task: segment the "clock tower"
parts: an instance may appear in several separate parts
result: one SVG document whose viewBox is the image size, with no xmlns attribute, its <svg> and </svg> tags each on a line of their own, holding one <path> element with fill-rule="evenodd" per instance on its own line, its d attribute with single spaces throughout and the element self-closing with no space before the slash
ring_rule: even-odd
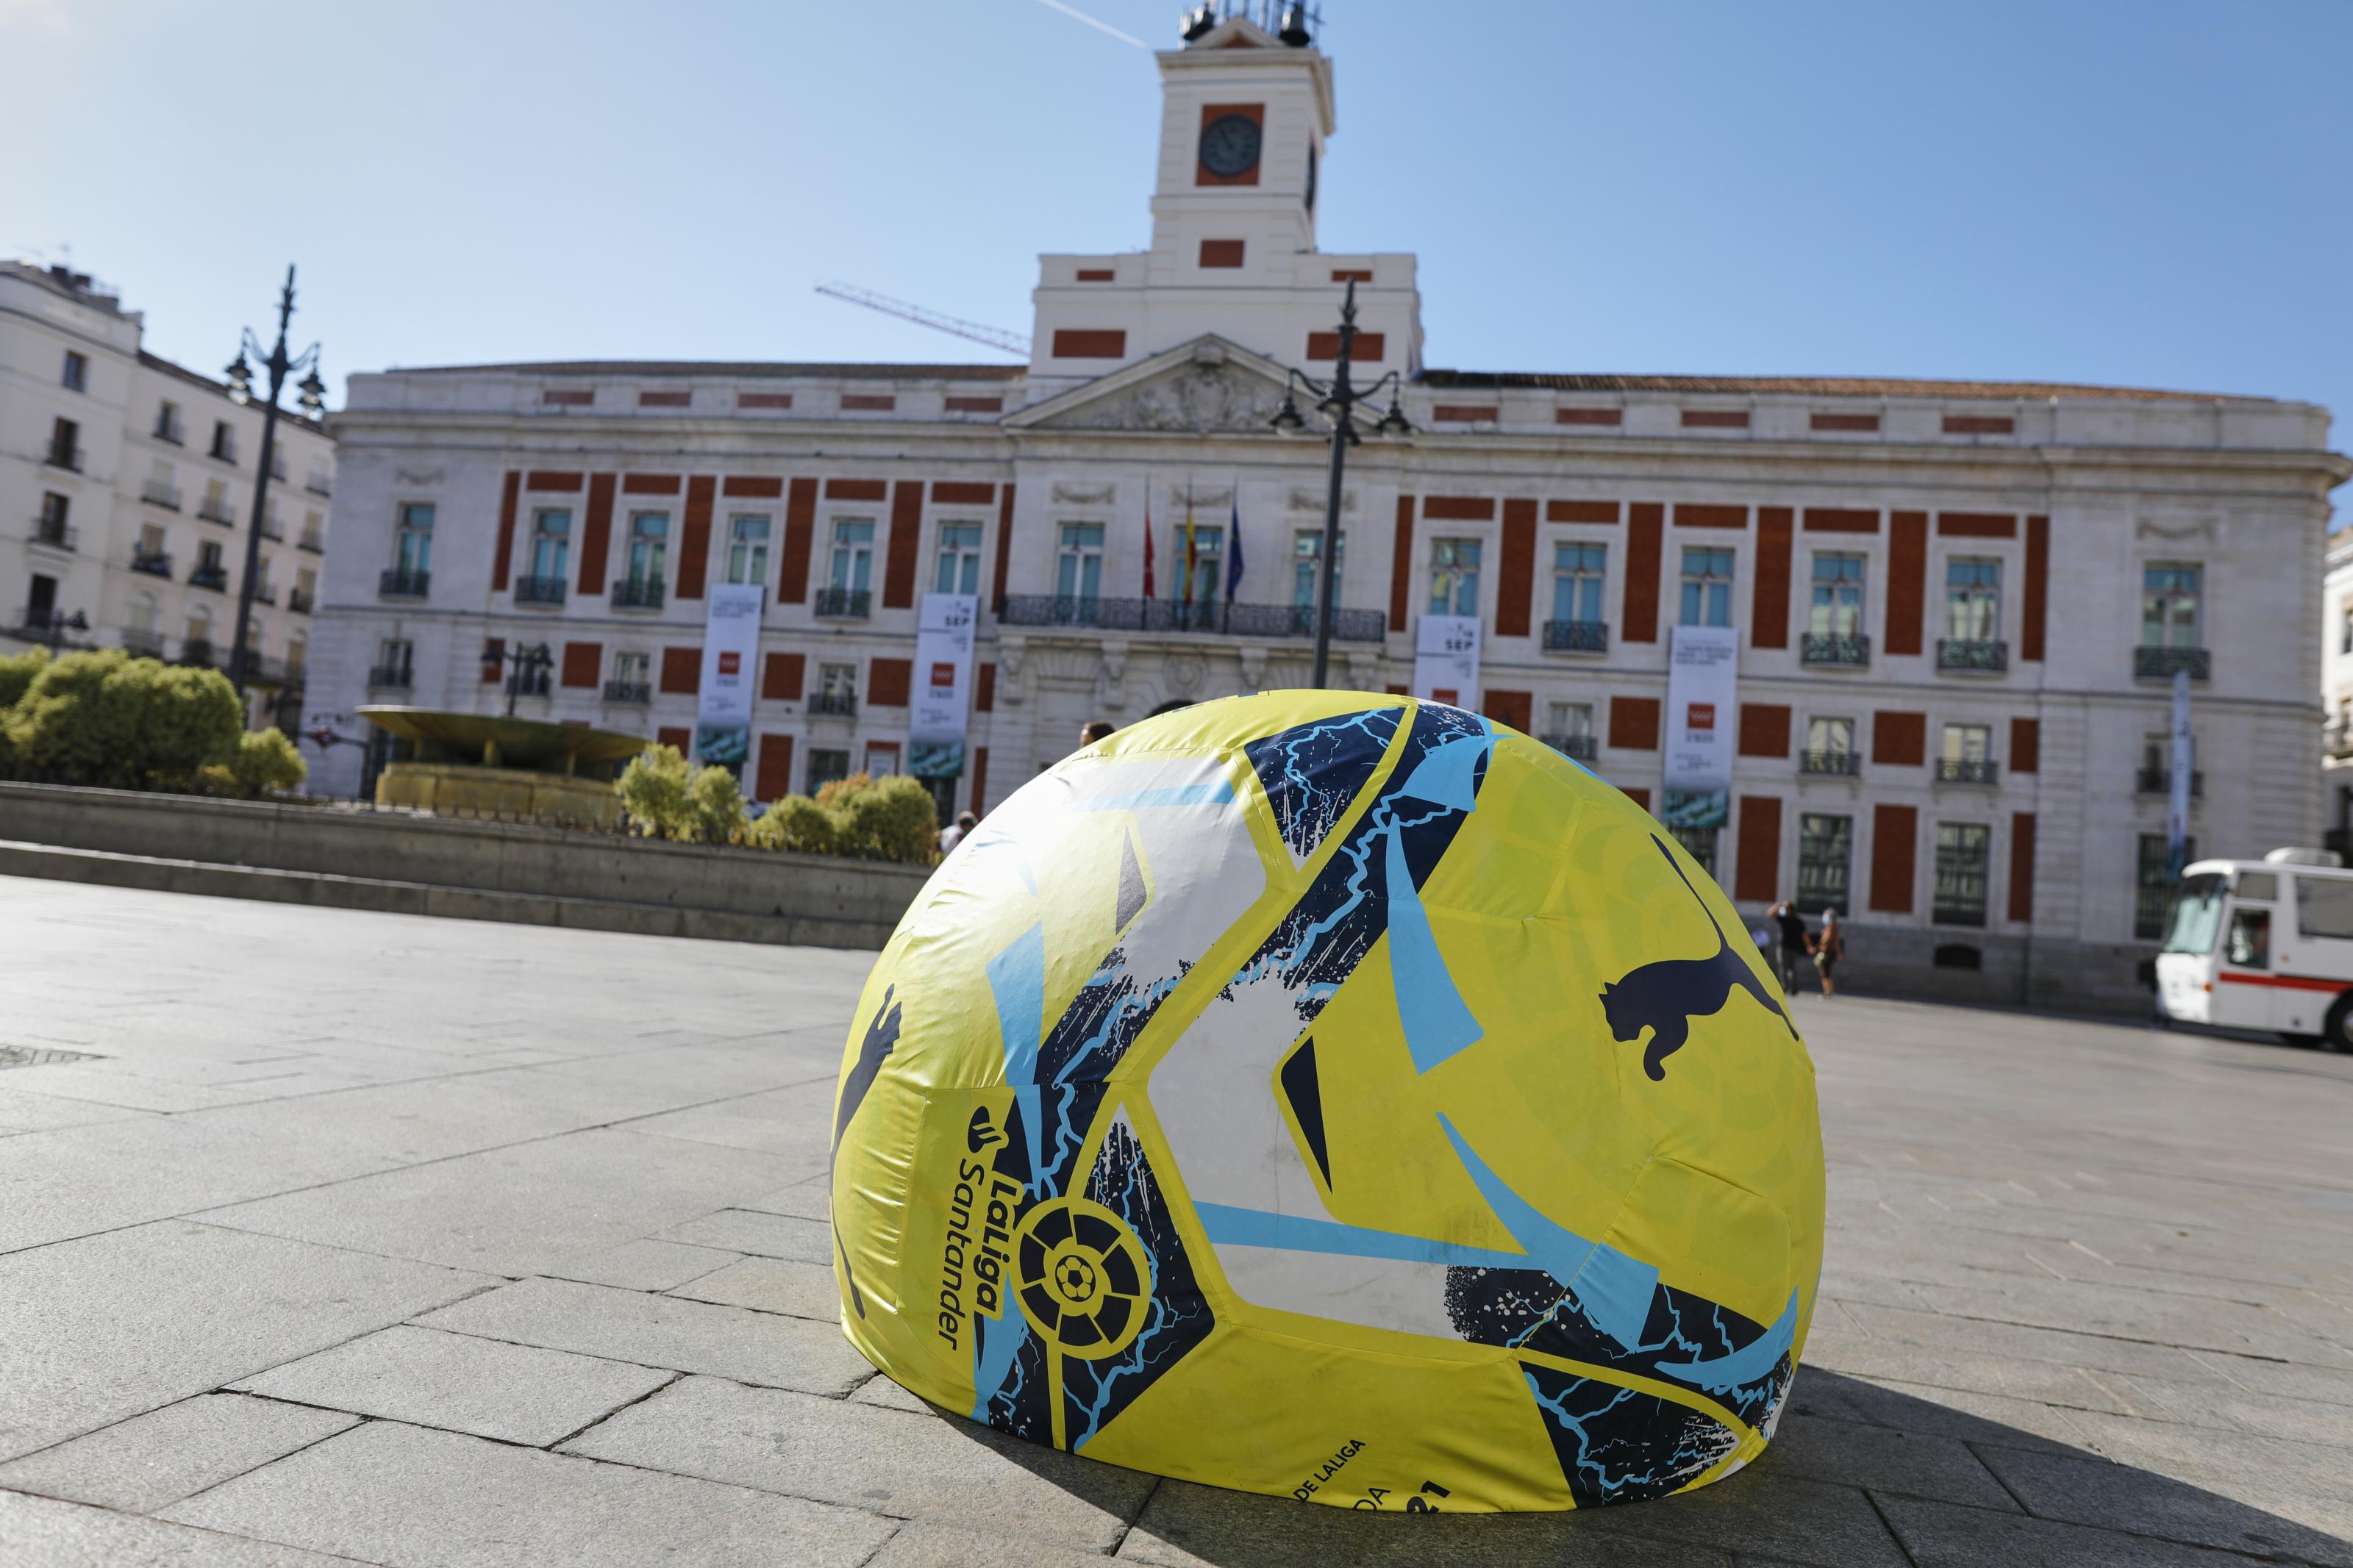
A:
<svg viewBox="0 0 2353 1568">
<path fill-rule="evenodd" d="M 1357 366 L 1363 380 L 1390 369 L 1419 370 L 1420 337 L 1415 258 L 1409 255 L 1333 256 L 1315 247 L 1328 142 L 1335 129 L 1333 62 L 1314 43 L 1299 5 L 1285 8 L 1279 28 L 1206 5 L 1187 15 L 1182 47 L 1156 54 L 1163 100 L 1148 249 L 1102 256 L 1042 256 L 1029 394 L 1034 402 L 1207 335 L 1219 336 L 1280 363 L 1326 373 L 1342 296 L 1353 281 L 1360 308 Z"/>
</svg>

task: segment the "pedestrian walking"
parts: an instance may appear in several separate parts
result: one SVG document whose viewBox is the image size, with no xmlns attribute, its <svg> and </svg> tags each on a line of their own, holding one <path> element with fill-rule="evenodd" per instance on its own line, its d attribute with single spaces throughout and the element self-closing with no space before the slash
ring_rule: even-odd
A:
<svg viewBox="0 0 2353 1568">
<path fill-rule="evenodd" d="M 1845 957 L 1842 933 L 1834 910 L 1824 911 L 1822 929 L 1813 946 L 1813 961 L 1817 969 L 1824 997 L 1834 997 L 1836 994 L 1833 977 L 1834 967 Z"/>
<path fill-rule="evenodd" d="M 1783 900 L 1767 912 L 1778 929 L 1778 939 L 1773 949 L 1773 965 L 1776 975 L 1785 995 L 1793 995 L 1797 989 L 1797 978 L 1812 945 L 1812 940 L 1802 917 L 1796 912 L 1791 902 Z"/>
<path fill-rule="evenodd" d="M 1116 726 L 1106 721 L 1097 720 L 1083 724 L 1080 737 L 1080 747 L 1083 749 L 1093 745 L 1115 732 Z"/>
<path fill-rule="evenodd" d="M 954 823 L 940 831 L 937 841 L 937 849 L 944 855 L 953 848 L 976 824 L 976 816 L 972 811 L 965 811 L 959 815 Z"/>
</svg>

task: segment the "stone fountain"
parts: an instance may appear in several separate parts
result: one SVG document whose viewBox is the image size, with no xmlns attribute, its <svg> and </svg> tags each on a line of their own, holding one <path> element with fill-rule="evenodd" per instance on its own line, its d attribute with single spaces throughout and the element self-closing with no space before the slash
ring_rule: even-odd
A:
<svg viewBox="0 0 2353 1568">
<path fill-rule="evenodd" d="M 611 784 L 622 767 L 651 743 L 644 737 L 623 732 L 512 717 L 393 705 L 364 705 L 355 710 L 366 721 L 410 744 L 414 756 L 386 763 L 377 779 L 375 799 L 379 805 L 422 808 L 444 814 L 508 818 L 553 818 L 610 826 L 622 813 Z"/>
</svg>

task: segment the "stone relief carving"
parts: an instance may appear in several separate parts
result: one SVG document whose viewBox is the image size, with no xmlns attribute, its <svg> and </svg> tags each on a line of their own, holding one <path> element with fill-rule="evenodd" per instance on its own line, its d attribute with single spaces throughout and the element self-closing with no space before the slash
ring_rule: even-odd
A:
<svg viewBox="0 0 2353 1568">
<path fill-rule="evenodd" d="M 1164 663 L 1164 673 L 1169 688 L 1175 694 L 1189 698 L 1198 690 L 1206 670 L 1205 661 L 1197 654 L 1180 651 L 1168 657 Z"/>
<path fill-rule="evenodd" d="M 1271 433 L 1269 423 L 1282 403 L 1282 388 L 1260 376 L 1226 363 L 1194 363 L 1073 412 L 1067 419 L 1053 422 L 1072 428 L 1170 431 L 1191 433 Z"/>
<path fill-rule="evenodd" d="M 395 473 L 396 483 L 406 486 L 427 486 L 442 484 L 446 479 L 446 468 L 437 467 L 429 468 L 396 468 Z"/>
<path fill-rule="evenodd" d="M 2177 542 L 2197 539 L 2213 540 L 2218 531 L 2216 520 L 2211 517 L 2198 518 L 2143 518 L 2137 520 L 2136 537 Z"/>
<path fill-rule="evenodd" d="M 1052 488 L 1051 499 L 1055 503 L 1075 505 L 1103 505 L 1111 503 L 1114 499 L 1115 486 L 1109 483 L 1099 485 L 1080 485 L 1057 481 Z"/>
<path fill-rule="evenodd" d="M 1222 489 L 1176 489 L 1167 492 L 1171 505 L 1181 507 L 1189 504 L 1197 510 L 1225 508 L 1235 500 L 1232 488 Z"/>
<path fill-rule="evenodd" d="M 1294 486 L 1289 492 L 1288 504 L 1291 510 L 1301 510 L 1322 511 L 1326 504 L 1326 491 Z M 1341 510 L 1345 514 L 1357 510 L 1356 491 L 1343 489 Z"/>
</svg>

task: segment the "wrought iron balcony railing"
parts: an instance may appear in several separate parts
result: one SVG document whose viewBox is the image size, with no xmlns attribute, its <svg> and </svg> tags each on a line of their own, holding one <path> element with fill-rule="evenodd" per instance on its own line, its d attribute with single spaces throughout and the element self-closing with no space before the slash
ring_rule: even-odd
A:
<svg viewBox="0 0 2353 1568">
<path fill-rule="evenodd" d="M 819 691 L 810 695 L 806 701 L 809 714 L 853 717 L 857 710 L 857 700 L 854 693 Z"/>
<path fill-rule="evenodd" d="M 288 606 L 291 612 L 301 614 L 311 614 L 314 607 L 314 596 L 299 587 L 289 589 Z"/>
<path fill-rule="evenodd" d="M 651 688 L 649 682 L 637 681 L 608 680 L 604 685 L 604 700 L 609 702 L 637 704 L 645 704 L 650 702 Z"/>
<path fill-rule="evenodd" d="M 2143 646 L 2135 649 L 2135 678 L 2142 679 L 2170 679 L 2178 670 L 2186 668 L 2195 682 L 2210 679 L 2210 652 L 2204 647 Z"/>
<path fill-rule="evenodd" d="M 1800 663 L 1807 666 L 1861 668 L 1870 663 L 1870 638 L 1861 634 L 1809 634 L 1801 637 Z"/>
<path fill-rule="evenodd" d="M 1851 750 L 1809 750 L 1800 753 L 1800 773 L 1810 774 L 1858 777 L 1862 770 L 1862 755 Z"/>
<path fill-rule="evenodd" d="M 175 486 L 150 483 L 142 487 L 142 499 L 144 503 L 174 511 L 180 510 L 182 503 L 181 492 Z"/>
<path fill-rule="evenodd" d="M 871 612 L 871 590 L 831 587 L 822 587 L 817 591 L 813 611 L 817 616 L 828 618 L 858 619 L 869 618 Z"/>
<path fill-rule="evenodd" d="M 209 638 L 189 637 L 183 640 L 181 653 L 176 662 L 182 665 L 201 668 L 210 668 L 216 664 L 215 649 Z"/>
<path fill-rule="evenodd" d="M 564 577 L 553 575 L 526 575 L 514 579 L 512 596 L 514 603 L 561 605 L 565 600 L 566 583 Z"/>
<path fill-rule="evenodd" d="M 200 565 L 192 571 L 187 581 L 191 585 L 225 592 L 227 585 L 226 566 L 207 566 Z"/>
<path fill-rule="evenodd" d="M 1549 620 L 1544 623 L 1542 633 L 1542 647 L 1546 651 L 1604 653 L 1609 648 L 1609 625 L 1603 622 L 1567 620 Z"/>
<path fill-rule="evenodd" d="M 408 689 L 413 686 L 412 669 L 408 664 L 373 667 L 369 672 L 368 682 L 369 688 L 380 689 Z"/>
<path fill-rule="evenodd" d="M 199 504 L 196 514 L 199 519 L 224 525 L 235 527 L 236 520 L 227 500 L 217 501 L 208 499 Z"/>
<path fill-rule="evenodd" d="M 121 634 L 121 647 L 135 657 L 161 658 L 164 641 L 162 635 L 156 631 L 133 627 L 125 629 Z"/>
<path fill-rule="evenodd" d="M 665 584 L 659 576 L 626 579 L 610 584 L 609 602 L 613 608 L 659 609 L 663 604 Z"/>
<path fill-rule="evenodd" d="M 1191 604 L 1162 599 L 1088 597 L 1065 595 L 1006 595 L 998 608 L 997 620 L 1008 626 L 1311 639 L 1315 634 L 1316 611 L 1313 606 L 1214 602 Z M 1332 632 L 1335 640 L 1379 642 L 1387 636 L 1387 618 L 1382 610 L 1336 608 Z"/>
<path fill-rule="evenodd" d="M 2329 721 L 2324 726 L 2324 748 L 2326 754 L 2333 758 L 2340 758 L 2353 754 L 2353 722 L 2342 719 Z"/>
<path fill-rule="evenodd" d="M 33 542 L 63 551 L 76 551 L 78 544 L 78 529 L 59 519 L 43 516 L 34 519 Z"/>
<path fill-rule="evenodd" d="M 1936 762 L 1936 779 L 1938 783 L 1981 784 L 1998 784 L 1999 763 L 1988 759 L 1942 758 Z"/>
<path fill-rule="evenodd" d="M 2005 640 L 1943 638 L 1938 640 L 1936 656 L 1937 668 L 1942 671 L 2001 672 L 2007 669 L 2008 649 Z"/>
<path fill-rule="evenodd" d="M 306 531 L 297 541 L 297 549 L 313 553 L 323 553 L 323 542 L 322 536 L 314 532 Z"/>
<path fill-rule="evenodd" d="M 425 598 L 428 594 L 430 574 L 427 570 L 394 568 L 381 572 L 379 583 L 379 596 Z"/>
<path fill-rule="evenodd" d="M 86 454 L 85 449 L 69 444 L 52 442 L 47 450 L 43 461 L 47 466 L 77 473 L 81 472 Z"/>
<path fill-rule="evenodd" d="M 2136 791 L 2137 795 L 2160 796 L 2170 795 L 2170 767 L 2143 765 L 2136 771 Z M 2193 769 L 2190 775 L 2190 793 L 2193 797 L 2203 798 L 2203 771 Z"/>
<path fill-rule="evenodd" d="M 1598 738 L 1590 733 L 1546 736 L 1542 738 L 1544 742 L 1564 755 L 1581 762 L 1592 762 L 1598 755 Z"/>
<path fill-rule="evenodd" d="M 172 574 L 172 557 L 168 552 L 135 552 L 130 563 L 131 570 L 168 579 Z"/>
<path fill-rule="evenodd" d="M 1932 924 L 1981 927 L 1986 923 L 1986 910 L 1982 902 L 1968 903 L 1937 901 L 1932 905 Z"/>
</svg>

